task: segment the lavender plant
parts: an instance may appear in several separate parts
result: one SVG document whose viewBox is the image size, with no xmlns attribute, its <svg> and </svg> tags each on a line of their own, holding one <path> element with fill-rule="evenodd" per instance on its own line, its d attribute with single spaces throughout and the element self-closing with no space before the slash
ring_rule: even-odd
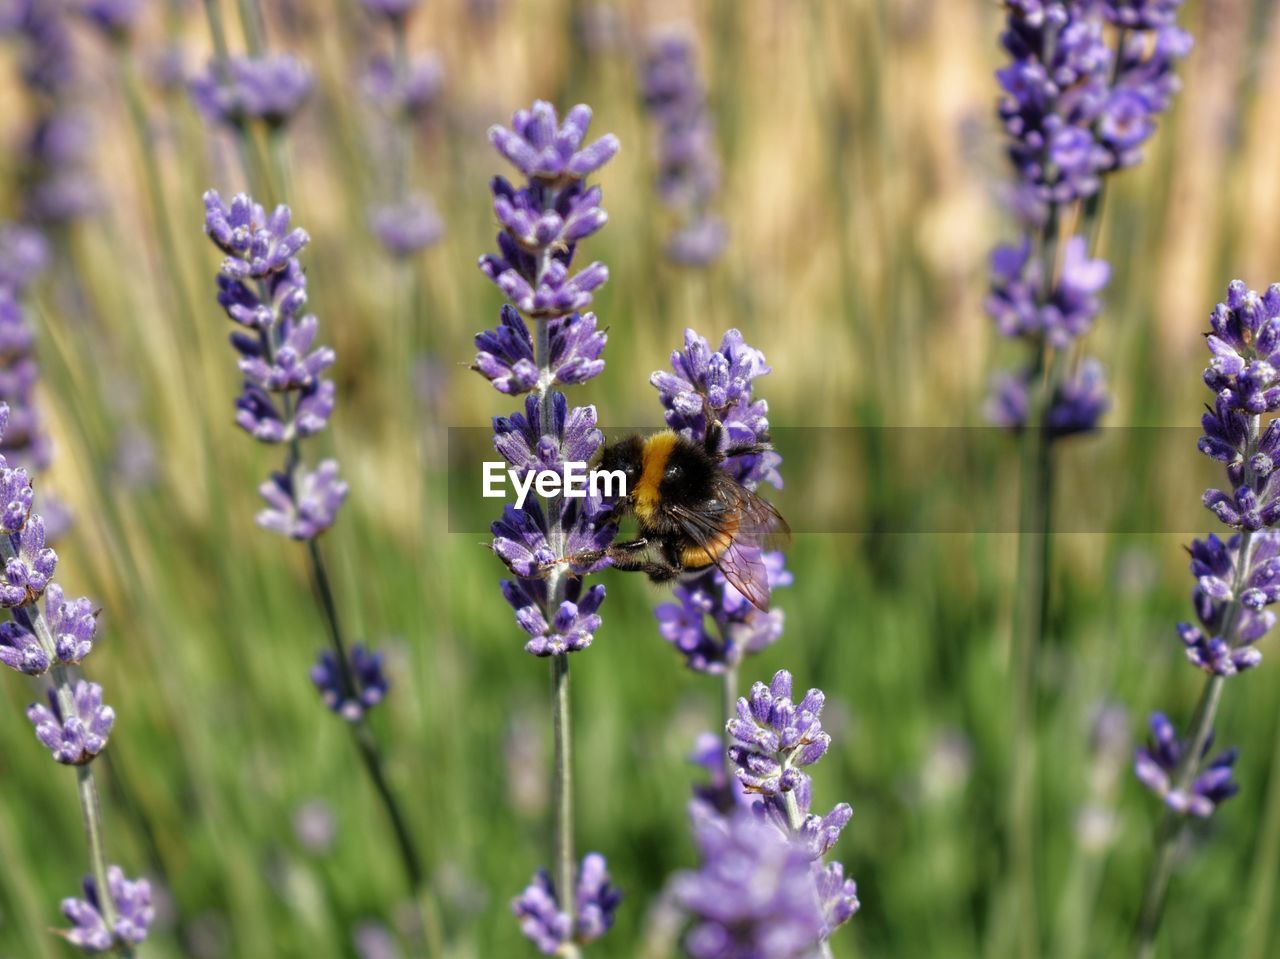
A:
<svg viewBox="0 0 1280 959">
<path fill-rule="evenodd" d="M 374 235 L 391 256 L 404 259 L 438 242 L 443 234 L 443 224 L 430 197 L 426 194 L 413 192 L 409 181 L 413 162 L 413 140 L 415 128 L 430 117 L 440 96 L 444 78 L 441 62 L 433 52 L 410 56 L 408 48 L 408 23 L 417 0 L 363 0 L 365 8 L 385 22 L 391 34 L 393 54 L 389 57 L 381 53 L 372 58 L 362 78 L 362 85 L 367 98 L 389 119 L 391 143 L 387 199 L 369 211 L 369 224 Z"/>
<path fill-rule="evenodd" d="M 44 692 L 47 703 L 36 703 L 26 711 L 38 738 L 56 762 L 75 767 L 91 871 L 84 881 L 84 899 L 66 898 L 61 910 L 73 927 L 60 934 L 85 953 L 113 952 L 132 957 L 134 947 L 145 940 L 154 912 L 147 880 L 128 881 L 118 866 L 108 866 L 102 818 L 91 762 L 105 750 L 115 719 L 114 709 L 104 704 L 102 686 L 74 676 L 72 671 L 93 651 L 97 632 L 97 612 L 89 599 L 66 600 L 62 589 L 53 581 L 58 556 L 45 545 L 45 521 L 33 511 L 34 495 L 25 468 L 11 468 L 0 454 L 0 489 L 6 506 L 0 514 L 0 553 L 5 561 L 0 577 L 0 606 L 8 610 L 10 618 L 0 625 L 0 664 L 32 677 L 48 677 Z M 10 407 L 0 401 L 0 437 L 10 422 Z"/>
<path fill-rule="evenodd" d="M 305 544 L 315 589 L 327 628 L 331 649 L 322 652 L 310 676 L 325 705 L 346 720 L 364 764 L 395 832 L 399 854 L 413 893 L 421 892 L 427 879 L 417 847 L 384 772 L 379 745 L 367 721 L 368 712 L 385 698 L 389 685 L 378 654 L 359 645 L 349 651 L 318 538 L 333 525 L 349 490 L 334 459 L 324 459 L 311 468 L 304 459 L 302 440 L 315 436 L 326 428 L 335 405 L 335 386 L 324 374 L 337 359 L 333 349 L 315 344 L 319 325 L 316 316 L 307 312 L 307 281 L 297 256 L 310 240 L 305 230 L 291 226 L 291 211 L 283 204 L 270 213 L 246 194 L 237 194 L 229 205 L 212 189 L 204 195 L 206 235 L 226 256 L 218 274 L 218 302 L 237 327 L 231 336 L 245 381 L 236 403 L 236 425 L 262 443 L 282 448 L 283 466 L 258 488 L 266 507 L 257 514 L 258 526 Z M 437 954 L 440 948 L 433 908 L 427 908 L 423 918 Z"/>
<path fill-rule="evenodd" d="M 696 49 L 688 28 L 672 27 L 653 32 L 641 72 L 642 95 L 657 132 L 655 151 L 659 197 L 679 218 L 679 224 L 667 239 L 666 254 L 672 261 L 689 266 L 707 266 L 721 256 L 728 239 L 726 223 L 711 208 L 720 185 L 720 165 L 714 142 L 714 127 L 706 103 L 706 90 L 698 71 Z"/>
<path fill-rule="evenodd" d="M 488 135 L 495 148 L 525 176 L 519 187 L 499 175 L 492 180 L 493 210 L 502 228 L 497 238 L 499 252 L 482 255 L 478 266 L 508 296 L 497 328 L 478 334 L 475 368 L 505 395 L 528 394 L 523 412 L 494 419 L 494 446 L 515 471 L 548 470 L 563 474 L 565 463 L 589 461 L 603 443 L 593 406 L 569 408 L 567 398 L 554 387 L 583 383 L 603 370 L 601 355 L 606 339 L 593 313 L 583 312 L 608 276 L 607 267 L 596 261 L 573 273 L 578 244 L 604 226 L 608 216 L 600 206 L 601 190 L 584 182 L 615 155 L 620 145 L 612 133 L 584 144 L 592 110 L 579 104 L 560 122 L 553 105 L 536 100 L 531 109 L 516 112 L 510 129 L 494 125 Z M 604 550 L 617 532 L 604 503 L 594 495 L 572 500 L 556 494 L 520 511 L 509 505 L 493 527 L 493 550 L 514 576 L 500 587 L 528 638 L 525 651 L 552 660 L 553 698 L 555 850 L 553 871 L 539 873 L 512 905 L 524 932 L 544 954 L 578 955 L 578 947 L 601 936 L 611 926 L 619 897 L 609 884 L 604 857 L 591 853 L 576 867 L 573 845 L 569 654 L 589 648 L 602 621 L 598 613 L 606 592 L 603 585 L 584 586 L 584 577 L 608 564 L 605 558 L 583 567 L 574 555 Z"/>
<path fill-rule="evenodd" d="M 692 330 L 685 330 L 684 348 L 671 353 L 671 371 L 655 371 L 649 381 L 658 390 L 667 426 L 698 443 L 704 442 L 711 415 L 722 424 L 726 447 L 741 447 L 769 439 L 768 403 L 754 395 L 754 380 L 771 372 L 763 353 L 747 344 L 738 330 L 730 329 L 713 352 L 707 340 Z M 721 718 L 729 718 L 738 695 L 738 672 L 743 659 L 772 645 L 782 634 L 785 614 L 779 608 L 761 612 L 739 593 L 718 569 L 713 568 L 673 587 L 675 602 L 661 604 L 655 611 L 661 636 L 685 657 L 686 666 L 696 671 L 721 677 Z M 731 457 L 724 463 L 726 471 L 746 487 L 755 491 L 762 482 L 781 489 L 780 454 L 770 451 L 763 454 Z M 763 554 L 770 590 L 793 582 L 781 552 L 770 551 Z M 721 806 L 729 804 L 727 795 L 721 797 Z"/>
<path fill-rule="evenodd" d="M 1280 460 L 1280 363 L 1280 283 L 1260 295 L 1238 280 L 1229 285 L 1226 298 L 1211 314 L 1207 343 L 1211 357 L 1203 379 L 1215 399 L 1202 418 L 1203 434 L 1198 442 L 1199 451 L 1224 465 L 1226 488 L 1207 490 L 1202 502 L 1232 533 L 1225 540 L 1213 534 L 1191 544 L 1191 572 L 1196 579 L 1193 602 L 1197 623 L 1182 622 L 1176 629 L 1190 663 L 1208 675 L 1199 700 L 1181 738 L 1165 714 L 1152 715 L 1150 743 L 1136 753 L 1134 768 L 1139 780 L 1164 801 L 1137 929 L 1139 956 L 1153 955 L 1178 841 L 1187 817 L 1207 818 L 1238 790 L 1232 774 L 1237 755 L 1233 748 L 1211 756 L 1214 722 L 1228 680 L 1260 663 L 1262 656 L 1256 645 L 1277 622 L 1271 607 L 1280 599 L 1280 529 L 1280 488 L 1275 481 Z"/>
<path fill-rule="evenodd" d="M 1080 354 L 1079 343 L 1102 309 L 1099 295 L 1109 280 L 1110 265 L 1091 256 L 1106 175 L 1136 164 L 1179 83 L 1173 69 L 1190 48 L 1190 38 L 1173 23 L 1179 1 L 1135 4 L 1119 0 L 1006 0 L 1006 28 L 1000 40 L 1011 61 L 996 73 L 1002 92 L 997 111 L 1008 138 L 1008 154 L 1016 176 L 1014 195 L 1022 234 L 1018 242 L 995 250 L 987 310 L 1002 335 L 1022 341 L 1029 357 L 1020 368 L 998 377 L 987 410 L 992 421 L 1021 432 L 1019 575 L 1013 651 L 1013 749 L 1009 847 L 1021 921 L 1021 951 L 1028 956 L 1039 953 L 1033 865 L 1036 661 L 1047 608 L 1054 441 L 1094 429 L 1108 407 L 1101 365 Z M 1113 24 L 1113 44 L 1108 46 L 1107 24 Z"/>
<path fill-rule="evenodd" d="M 798 704 L 792 700 L 793 681 L 790 672 L 779 670 L 768 685 L 757 681 L 748 697 L 740 698 L 725 731 L 731 742 L 727 752 L 741 787 L 733 806 L 724 812 L 700 797 L 690 805 L 701 862 L 699 870 L 678 875 L 673 882 L 674 899 L 693 919 L 684 946 L 693 959 L 752 959 L 759 956 L 793 959 L 830 956 L 829 937 L 855 914 L 860 906 L 854 881 L 846 878 L 841 863 L 823 861 L 852 816 L 851 807 L 842 802 L 823 816 L 811 812 L 812 780 L 804 770 L 818 761 L 830 747 L 830 738 L 819 722 L 825 698 L 820 690 L 810 689 Z"/>
</svg>

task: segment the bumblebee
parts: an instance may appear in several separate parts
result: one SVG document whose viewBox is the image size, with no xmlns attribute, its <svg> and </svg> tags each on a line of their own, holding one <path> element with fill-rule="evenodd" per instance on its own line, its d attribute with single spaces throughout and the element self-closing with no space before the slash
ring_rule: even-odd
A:
<svg viewBox="0 0 1280 959">
<path fill-rule="evenodd" d="M 599 469 L 621 471 L 626 479 L 626 496 L 614 506 L 611 518 L 635 517 L 639 535 L 630 541 L 616 542 L 603 552 L 617 570 L 646 572 L 651 581 L 662 583 L 717 567 L 734 587 L 759 610 L 768 610 L 770 589 L 760 548 L 785 541 L 789 536 L 789 526 L 773 506 L 733 478 L 725 468 L 725 461 L 735 456 L 758 455 L 773 449 L 768 443 L 754 443 L 721 450 L 723 428 L 713 421 L 702 444 L 668 430 L 647 437 L 633 436 L 609 445 L 602 453 Z"/>
</svg>

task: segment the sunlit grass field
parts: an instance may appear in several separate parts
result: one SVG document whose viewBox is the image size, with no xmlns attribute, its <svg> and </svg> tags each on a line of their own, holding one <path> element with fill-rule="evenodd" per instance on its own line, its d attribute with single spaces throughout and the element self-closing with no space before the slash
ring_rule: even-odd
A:
<svg viewBox="0 0 1280 959">
<path fill-rule="evenodd" d="M 269 45 L 306 58 L 317 78 L 311 102 L 282 139 L 285 199 L 313 239 L 304 258 L 324 340 L 336 348 L 339 406 L 320 447 L 340 460 L 352 494 L 324 544 L 350 634 L 387 648 L 393 694 L 371 717 L 426 856 L 451 958 L 529 956 L 508 904 L 549 855 L 548 663 L 525 655 L 482 528 L 450 529 L 451 501 L 476 503 L 481 467 L 450 456 L 449 428 L 478 428 L 518 407 L 469 370 L 474 333 L 494 324 L 501 297 L 474 265 L 496 233 L 486 182 L 503 168 L 484 131 L 536 97 L 594 106 L 593 131 L 617 133 L 623 151 L 599 176 L 610 223 L 590 244 L 612 275 L 593 306 L 610 333 L 605 373 L 570 398 L 596 404 L 604 429 L 661 423 L 650 377 L 691 326 L 712 340 L 737 326 L 774 366 L 758 388 L 785 443 L 783 506 L 804 513 L 788 559 L 796 580 L 774 598 L 787 615 L 784 638 L 742 668 L 743 686 L 783 668 L 827 692 L 832 751 L 815 773 L 816 807 L 848 800 L 856 813 L 834 853 L 858 882 L 862 911 L 831 943 L 838 958 L 1011 956 L 1014 931 L 1002 837 L 1011 742 L 1008 664 L 1017 535 L 987 517 L 1015 514 L 1015 440 L 979 426 L 990 372 L 1013 356 L 982 312 L 988 249 L 1012 232 L 1000 204 L 1006 169 L 993 109 L 1001 8 L 978 0 L 719 0 L 705 4 L 545 2 L 430 0 L 413 20 L 412 47 L 439 51 L 447 77 L 440 114 L 416 142 L 412 181 L 437 200 L 446 238 L 405 265 L 388 261 L 364 223 L 385 182 L 377 123 L 354 78 L 384 36 L 354 0 L 264 3 Z M 179 43 L 189 70 L 204 65 L 211 44 L 200 4 L 160 5 L 127 50 L 77 31 L 101 212 L 55 236 L 53 263 L 30 298 L 56 460 L 40 486 L 70 503 L 76 523 L 59 545 L 61 582 L 103 607 L 92 671 L 119 715 L 100 775 L 111 858 L 156 883 L 161 909 L 145 957 L 319 957 L 355 955 L 354 932 L 371 920 L 399 929 L 413 923 L 389 829 L 341 721 L 323 709 L 306 674 L 325 636 L 300 547 L 256 528 L 257 484 L 279 463 L 233 424 L 239 377 L 213 284 L 221 257 L 202 234 L 202 191 L 246 189 L 230 140 L 200 120 L 183 90 L 163 92 L 139 79 L 158 50 Z M 1052 543 L 1053 594 L 1040 677 L 1038 863 L 1045 956 L 1126 956 L 1159 805 L 1129 774 L 1130 748 L 1099 754 L 1090 738 L 1100 708 L 1118 705 L 1136 742 L 1153 707 L 1187 716 L 1200 687 L 1172 628 L 1190 613 L 1184 542 L 1214 522 L 1196 503 L 1213 470 L 1194 455 L 1207 313 L 1234 276 L 1259 289 L 1280 278 L 1279 16 L 1267 0 L 1199 0 L 1180 14 L 1198 44 L 1182 70 L 1184 88 L 1139 167 L 1108 185 L 1100 247 L 1115 269 L 1090 349 L 1102 358 L 1116 399 L 1105 435 L 1064 446 L 1063 529 Z M 663 594 L 639 577 L 608 572 L 604 623 L 591 650 L 573 658 L 578 847 L 604 852 L 625 898 L 616 926 L 589 955 L 655 959 L 675 953 L 651 911 L 669 875 L 696 862 L 684 807 L 698 772 L 685 760 L 696 732 L 717 727 L 719 691 L 659 638 L 651 611 Z M 1280 676 L 1264 643 L 1265 665 L 1232 685 L 1217 725 L 1222 742 L 1241 746 L 1240 794 L 1188 842 L 1166 915 L 1162 955 L 1263 957 L 1280 952 Z M 84 870 L 84 839 L 70 771 L 51 763 L 23 714 L 37 687 L 8 670 L 0 679 L 0 957 L 44 959 L 72 954 L 50 931 Z M 725 171 L 718 207 L 731 226 L 727 254 L 708 272 L 672 266 L 661 253 L 670 220 L 653 191 L 652 135 L 635 84 L 640 36 L 676 18 L 697 30 Z M 20 208 L 16 171 L 27 102 L 12 61 L 0 75 L 0 210 Z M 320 799 L 337 823 L 331 849 L 310 850 L 294 830 L 299 809 Z M 223 4 L 233 48 L 242 46 L 234 3 Z M 135 82 L 146 127 L 127 108 Z M 939 427 L 937 457 L 920 427 Z"/>
</svg>

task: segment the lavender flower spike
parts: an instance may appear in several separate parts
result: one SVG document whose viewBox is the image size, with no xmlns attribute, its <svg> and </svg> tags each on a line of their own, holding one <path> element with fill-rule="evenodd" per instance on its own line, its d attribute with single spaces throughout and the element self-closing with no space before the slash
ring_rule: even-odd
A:
<svg viewBox="0 0 1280 959">
<path fill-rule="evenodd" d="M 84 879 L 84 899 L 68 898 L 63 900 L 62 912 L 74 928 L 61 933 L 70 943 L 91 954 L 110 952 L 121 946 L 128 948 L 142 943 L 155 916 L 150 885 L 146 878 L 130 882 L 119 867 L 112 865 L 107 870 L 108 892 L 114 907 L 113 912 L 116 917 L 113 927 L 109 927 L 103 915 L 102 904 L 97 885 L 91 876 Z"/>
<path fill-rule="evenodd" d="M 1234 533 L 1225 539 L 1211 533 L 1190 546 L 1196 624 L 1181 622 L 1176 630 L 1190 663 L 1207 674 L 1199 702 L 1184 736 L 1179 737 L 1172 722 L 1160 712 L 1152 716 L 1149 746 L 1136 752 L 1134 770 L 1138 780 L 1163 800 L 1165 811 L 1139 918 L 1138 935 L 1141 955 L 1149 955 L 1155 943 L 1172 868 L 1172 845 L 1181 835 L 1176 819 L 1189 815 L 1206 818 L 1239 789 L 1232 777 L 1237 754 L 1233 748 L 1208 759 L 1218 707 L 1229 679 L 1262 662 L 1257 645 L 1274 626 L 1277 616 L 1269 607 L 1280 601 L 1280 529 L 1280 484 L 1277 459 L 1280 454 L 1280 310 L 1280 283 L 1260 295 L 1238 280 L 1230 283 L 1225 300 L 1212 310 L 1206 343 L 1211 357 L 1202 377 L 1215 399 L 1202 418 L 1203 433 L 1197 448 L 1222 465 L 1226 483 L 1203 494 L 1204 505 Z"/>
<path fill-rule="evenodd" d="M 606 224 L 601 190 L 583 181 L 617 153 L 618 141 L 611 133 L 583 146 L 592 111 L 583 104 L 572 108 L 561 125 L 551 104 L 540 101 L 514 115 L 510 129 L 494 125 L 489 140 L 527 178 L 518 186 L 499 176 L 491 182 L 494 215 L 503 228 L 497 239 L 498 251 L 480 257 L 479 267 L 508 297 L 497 328 L 478 335 L 475 368 L 503 394 L 529 393 L 523 412 L 494 419 L 494 447 L 519 476 L 546 469 L 563 472 L 566 463 L 589 460 L 603 443 L 593 406 L 572 408 L 555 387 L 582 383 L 603 371 L 602 353 L 606 339 L 593 314 L 583 312 L 609 274 L 603 263 L 593 263 L 574 273 L 577 246 Z M 588 649 L 603 621 L 598 613 L 606 593 L 602 584 L 584 588 L 583 578 L 609 564 L 605 550 L 617 533 L 607 505 L 591 493 L 582 499 L 551 495 L 517 509 L 510 505 L 492 526 L 494 551 L 514 576 L 500 585 L 521 630 L 528 636 L 525 652 L 552 660 L 555 745 L 556 860 L 552 872 L 539 875 L 512 906 L 526 935 L 547 955 L 571 941 L 586 942 L 608 931 L 618 899 L 609 885 L 602 856 L 587 856 L 575 882 L 570 795 L 569 654 Z"/>
<path fill-rule="evenodd" d="M 738 775 L 749 792 L 774 795 L 795 789 L 805 778 L 800 769 L 819 760 L 829 748 L 831 737 L 822 730 L 819 718 L 825 700 L 821 690 L 811 689 L 797 705 L 791 701 L 792 677 L 787 671 L 780 669 L 769 686 L 759 682 L 752 687 L 750 697 L 738 700 L 738 716 L 728 721 L 727 730 L 733 741 L 728 753 L 738 768 Z"/>
<path fill-rule="evenodd" d="M 28 717 L 34 726 L 37 737 L 50 751 L 57 762 L 70 765 L 82 765 L 89 762 L 104 749 L 115 718 L 114 710 L 102 703 L 102 690 L 99 685 L 81 680 L 72 689 L 65 707 L 57 688 L 50 688 L 48 693 L 49 707 L 36 703 L 28 709 Z"/>
</svg>

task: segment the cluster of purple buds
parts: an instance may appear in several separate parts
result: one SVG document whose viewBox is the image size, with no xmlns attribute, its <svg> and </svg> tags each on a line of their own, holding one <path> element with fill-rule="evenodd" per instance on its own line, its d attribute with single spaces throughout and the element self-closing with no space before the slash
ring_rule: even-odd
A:
<svg viewBox="0 0 1280 959">
<path fill-rule="evenodd" d="M 93 650 L 97 627 L 97 612 L 86 597 L 67 601 L 61 588 L 51 580 L 57 564 L 56 553 L 45 545 L 44 520 L 33 511 L 34 497 L 24 468 L 11 468 L 0 454 L 0 497 L 5 503 L 0 515 L 0 553 L 5 561 L 0 574 L 0 606 L 8 609 L 11 618 L 0 625 L 0 664 L 30 676 L 51 676 L 46 692 L 47 704 L 35 703 L 26 712 L 38 738 L 58 764 L 81 766 L 88 764 L 105 749 L 116 716 L 111 707 L 104 704 L 102 687 L 86 680 L 71 681 L 66 668 L 80 664 Z M 86 900 L 67 899 L 62 910 L 75 927 L 63 935 L 86 952 L 106 952 L 118 945 L 142 942 L 153 916 L 147 882 L 129 883 L 116 866 L 109 869 L 114 925 L 109 929 L 102 916 L 92 880 L 86 880 Z M 4 434 L 10 418 L 10 408 L 0 401 L 0 437 Z"/>
<path fill-rule="evenodd" d="M 263 443 L 287 445 L 286 468 L 259 487 L 267 506 L 258 516 L 259 525 L 298 540 L 311 540 L 331 526 L 347 493 L 347 485 L 339 479 L 337 463 L 327 459 L 310 471 L 298 459 L 298 441 L 324 430 L 334 407 L 334 384 L 322 376 L 336 358 L 331 348 L 314 345 L 319 325 L 315 315 L 303 312 L 307 304 L 306 279 L 296 256 L 310 239 L 304 230 L 290 227 L 290 210 L 282 205 L 269 214 L 246 194 L 238 194 L 228 206 L 214 190 L 203 196 L 206 210 L 205 233 L 226 256 L 218 277 L 218 302 L 238 328 L 231 336 L 245 380 L 237 404 L 236 424 Z"/>
<path fill-rule="evenodd" d="M 1257 666 L 1263 657 L 1256 645 L 1275 625 L 1276 613 L 1267 608 L 1280 600 L 1280 530 L 1273 529 L 1280 521 L 1280 485 L 1276 480 L 1280 443 L 1280 364 L 1280 283 L 1259 294 L 1237 279 L 1229 285 L 1226 298 L 1211 312 L 1207 344 L 1211 358 L 1202 378 L 1215 397 L 1202 418 L 1203 434 L 1198 442 L 1199 451 L 1223 464 L 1227 482 L 1224 489 L 1208 489 L 1203 504 L 1234 532 L 1225 539 L 1211 533 L 1190 546 L 1191 571 L 1197 582 L 1192 597 L 1198 624 L 1180 623 L 1177 630 L 1190 662 L 1218 681 Z M 1179 741 L 1168 719 L 1157 713 L 1152 719 L 1152 746 L 1138 753 L 1134 766 L 1139 779 L 1177 812 L 1205 816 L 1237 790 L 1230 776 L 1236 753 L 1229 749 L 1200 770 L 1205 755 L 1189 756 L 1190 744 Z"/>
<path fill-rule="evenodd" d="M 1062 209 L 1094 197 L 1107 173 L 1135 164 L 1178 87 L 1174 66 L 1190 51 L 1191 39 L 1173 23 L 1179 2 L 1135 3 L 1113 0 L 1006 0 L 1007 27 L 1001 41 L 1012 62 L 996 74 L 1003 92 L 998 111 L 1009 138 L 1009 154 L 1017 174 L 1024 235 L 1016 245 L 998 247 L 992 258 L 992 285 L 985 307 L 1002 335 L 1026 341 L 1037 358 L 1047 348 L 1066 350 L 1090 329 L 1101 307 L 1098 296 L 1109 280 L 1109 264 L 1089 258 L 1087 237 L 1079 233 L 1055 244 Z M 1092 430 L 1109 407 L 1101 366 L 1088 357 L 1054 383 L 1040 424 L 1053 439 Z M 997 378 L 987 406 L 988 417 L 997 425 L 1020 430 L 1034 414 L 1031 399 L 1035 380 L 1043 375 L 1036 363 Z M 1116 50 L 1108 46 L 1107 24 L 1115 24 Z"/>
<path fill-rule="evenodd" d="M 492 181 L 493 209 L 504 230 L 497 236 L 501 253 L 482 256 L 479 267 L 514 301 L 502 308 L 499 327 L 478 334 L 475 368 L 505 395 L 528 393 L 523 413 L 494 418 L 495 448 L 516 471 L 562 470 L 567 462 L 590 462 L 603 443 L 594 407 L 573 407 L 555 387 L 583 383 L 603 370 L 602 352 L 607 338 L 592 313 L 577 312 L 591 303 L 592 293 L 608 276 L 603 264 L 595 263 L 572 275 L 576 244 L 603 226 L 607 218 L 600 206 L 601 191 L 583 181 L 617 152 L 617 139 L 610 134 L 583 146 L 591 111 L 585 106 L 574 107 L 561 126 L 552 105 L 539 101 L 529 110 L 516 112 L 511 129 L 494 126 L 489 139 L 528 179 L 518 187 L 499 175 Z M 606 592 L 601 584 L 584 590 L 582 577 L 608 563 L 597 558 L 584 567 L 570 561 L 576 553 L 598 555 L 611 542 L 617 527 L 601 521 L 608 509 L 597 497 L 590 496 L 508 508 L 493 526 L 495 552 L 516 578 L 502 583 L 503 594 L 516 611 L 517 624 L 529 635 L 525 650 L 539 656 L 568 654 L 588 647 L 601 620 L 597 613 Z M 555 563 L 565 563 L 558 596 L 549 595 Z"/>
<path fill-rule="evenodd" d="M 62 913 L 74 926 L 63 934 L 66 940 L 88 954 L 113 952 L 119 946 L 131 947 L 142 943 L 155 916 L 150 885 L 146 879 L 128 880 L 119 867 L 111 866 L 107 870 L 108 892 L 114 906 L 115 922 L 109 928 L 103 914 L 103 907 L 96 883 L 87 876 L 83 883 L 85 898 L 66 898 L 62 904 Z"/>
<path fill-rule="evenodd" d="M 358 644 L 352 647 L 349 657 L 350 677 L 356 687 L 353 691 L 345 689 L 344 678 L 336 656 L 330 651 L 323 651 L 311 671 L 311 679 L 326 706 L 350 722 L 356 722 L 386 697 L 390 684 L 384 672 L 382 654 Z"/>
<path fill-rule="evenodd" d="M 552 104 L 540 101 L 514 115 L 511 128 L 493 126 L 488 134 L 493 146 L 525 176 L 518 186 L 500 175 L 492 180 L 493 210 L 502 228 L 497 240 L 500 253 L 481 256 L 478 266 L 508 297 L 497 328 L 477 334 L 475 368 L 504 395 L 528 394 L 523 411 L 494 419 L 494 447 L 519 476 L 546 469 L 563 475 L 566 462 L 589 462 L 604 443 L 593 407 L 571 407 L 559 387 L 581 383 L 602 372 L 606 337 L 592 313 L 582 313 L 609 274 L 601 262 L 573 272 L 577 245 L 606 224 L 600 190 L 584 181 L 616 154 L 620 144 L 612 134 L 584 143 L 592 112 L 585 104 L 574 107 L 561 123 Z M 493 525 L 493 550 L 513 575 L 500 586 L 527 638 L 525 650 L 534 656 L 562 656 L 588 648 L 602 620 L 598 613 L 605 596 L 604 585 L 585 586 L 583 578 L 609 564 L 604 552 L 617 532 L 604 500 L 590 493 L 581 499 L 552 496 L 518 509 L 510 505 Z M 582 859 L 572 913 L 566 911 L 548 875 L 540 872 L 512 905 L 525 934 L 546 955 L 571 942 L 584 943 L 600 937 L 612 924 L 619 897 L 609 882 L 604 857 L 594 853 Z"/>
<path fill-rule="evenodd" d="M 715 145 L 715 135 L 703 82 L 699 75 L 694 41 L 688 30 L 669 28 L 653 33 L 641 70 L 641 94 L 658 132 L 655 153 L 658 192 L 664 203 L 678 213 L 681 223 L 667 240 L 666 253 L 672 261 L 691 266 L 707 266 L 720 256 L 728 240 L 726 223 L 710 209 L 720 184 L 720 164 Z"/>
<path fill-rule="evenodd" d="M 260 121 L 270 128 L 282 128 L 295 116 L 310 95 L 313 83 L 311 71 L 303 62 L 288 54 L 270 54 L 259 57 L 232 57 L 225 61 L 212 63 L 188 82 L 189 92 L 198 110 L 210 122 L 233 128 L 240 128 L 253 121 Z"/>
<path fill-rule="evenodd" d="M 1149 789 L 1162 799 L 1168 808 L 1180 815 L 1191 815 L 1201 818 L 1208 818 L 1219 805 L 1239 790 L 1233 779 L 1233 767 L 1238 755 L 1235 749 L 1225 750 L 1213 758 L 1187 788 L 1176 788 L 1175 781 L 1181 764 L 1185 761 L 1188 744 L 1179 739 L 1172 724 L 1164 714 L 1156 712 L 1150 719 L 1150 740 L 1147 747 L 1137 750 L 1134 767 L 1138 779 Z M 1212 734 L 1206 741 L 1197 761 L 1203 762 L 1212 745 Z"/>
<path fill-rule="evenodd" d="M 85 119 L 73 106 L 78 78 L 75 67 L 83 59 L 75 55 L 66 5 L 55 0 L 16 0 L 0 13 L 0 35 L 13 37 L 18 43 L 23 82 L 31 96 L 31 118 L 20 163 L 23 218 L 32 223 L 54 225 L 65 224 L 89 214 L 98 207 L 99 196 L 86 169 L 91 146 Z"/>
<path fill-rule="evenodd" d="M 754 395 L 753 381 L 771 371 L 760 351 L 747 344 L 737 329 L 726 332 L 716 351 L 694 330 L 686 330 L 684 348 L 671 353 L 671 371 L 655 371 L 649 381 L 659 392 L 667 426 L 697 443 L 704 442 L 711 415 L 722 424 L 725 449 L 769 440 L 768 403 Z M 739 664 L 744 656 L 764 649 L 780 638 L 785 620 L 782 610 L 759 611 L 714 568 L 673 588 L 676 603 L 664 603 L 655 610 L 661 635 L 683 655 L 689 667 L 700 672 L 720 673 Z M 731 457 L 724 468 L 747 488 L 754 490 L 764 483 L 781 489 L 780 455 L 771 450 L 764 453 Z M 791 585 L 792 578 L 779 551 L 762 553 L 770 588 Z"/>
<path fill-rule="evenodd" d="M 684 944 L 693 959 L 746 959 L 753 956 L 808 957 L 859 909 L 857 890 L 840 863 L 823 861 L 852 815 L 851 807 L 841 802 L 823 817 L 811 812 L 811 780 L 804 769 L 820 760 L 830 746 L 830 737 L 821 728 L 822 692 L 811 688 L 798 704 L 792 701 L 792 676 L 780 670 L 769 685 L 756 682 L 749 696 L 738 700 L 736 717 L 728 722 L 729 752 L 741 788 L 731 809 L 721 814 L 712 803 L 696 799 L 691 808 L 702 863 L 698 870 L 675 877 L 675 900 L 694 920 Z"/>
<path fill-rule="evenodd" d="M 996 74 L 1003 92 L 998 111 L 1010 140 L 1009 153 L 1022 182 L 1042 204 L 1064 204 L 1089 197 L 1099 189 L 1103 174 L 1139 162 L 1141 145 L 1154 133 L 1156 121 L 1179 87 L 1173 68 L 1190 51 L 1191 38 L 1174 24 L 1178 2 L 1136 4 L 1120 0 L 1007 0 L 1008 20 L 1002 43 L 1012 62 Z M 1118 55 L 1109 48 L 1104 28 L 1108 21 L 1123 30 Z"/>
<path fill-rule="evenodd" d="M 556 955 L 567 941 L 585 945 L 603 936 L 612 926 L 621 894 L 611 883 L 605 857 L 597 853 L 590 853 L 584 856 L 579 869 L 575 894 L 576 922 L 560 909 L 551 876 L 541 869 L 522 893 L 513 900 L 511 906 L 524 934 L 543 955 Z"/>
</svg>

